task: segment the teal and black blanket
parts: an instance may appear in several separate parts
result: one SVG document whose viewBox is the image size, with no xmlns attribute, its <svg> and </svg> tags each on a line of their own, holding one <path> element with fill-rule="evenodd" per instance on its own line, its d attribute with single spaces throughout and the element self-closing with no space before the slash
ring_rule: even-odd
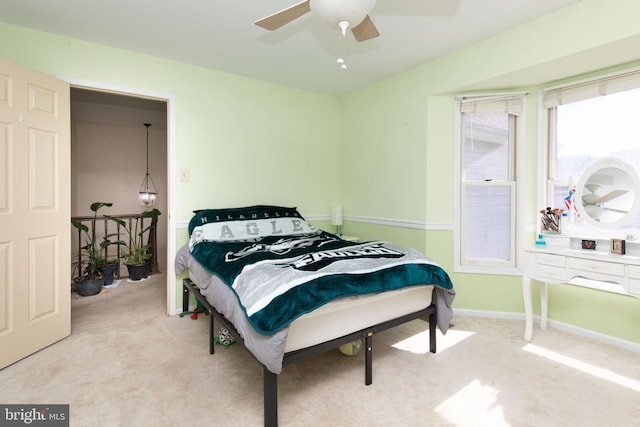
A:
<svg viewBox="0 0 640 427">
<path fill-rule="evenodd" d="M 198 211 L 191 221 L 189 246 L 192 256 L 211 273 L 216 275 L 233 290 L 251 325 L 261 334 L 270 335 L 284 327 L 300 316 L 338 298 L 377 293 L 410 286 L 433 285 L 450 313 L 450 305 L 455 294 L 449 276 L 442 268 L 415 250 L 380 241 L 361 243 L 349 242 L 311 226 L 292 208 L 259 206 L 250 208 Z"/>
</svg>

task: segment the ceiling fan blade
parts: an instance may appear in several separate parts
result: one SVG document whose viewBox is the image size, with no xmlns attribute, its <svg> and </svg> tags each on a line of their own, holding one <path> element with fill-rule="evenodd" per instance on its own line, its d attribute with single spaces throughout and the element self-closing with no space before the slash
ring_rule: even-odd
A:
<svg viewBox="0 0 640 427">
<path fill-rule="evenodd" d="M 626 214 L 628 213 L 628 211 L 619 209 L 605 207 L 601 208 L 607 211 L 619 213 Z"/>
<path fill-rule="evenodd" d="M 368 15 L 367 15 L 360 24 L 352 28 L 352 32 L 356 40 L 360 42 L 363 41 L 378 37 L 380 35 L 377 29 Z"/>
<path fill-rule="evenodd" d="M 310 6 L 310 0 L 306 0 L 261 19 L 255 22 L 256 25 L 271 31 L 275 30 L 287 24 L 311 11 Z"/>
<path fill-rule="evenodd" d="M 623 190 L 617 189 L 619 190 L 613 190 L 607 194 L 601 197 L 593 203 L 599 204 L 607 202 L 623 195 L 629 191 L 627 190 Z"/>
</svg>

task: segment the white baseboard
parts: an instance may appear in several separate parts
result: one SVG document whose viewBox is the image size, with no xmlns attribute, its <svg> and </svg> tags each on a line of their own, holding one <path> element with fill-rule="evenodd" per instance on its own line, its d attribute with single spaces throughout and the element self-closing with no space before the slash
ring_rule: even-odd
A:
<svg viewBox="0 0 640 427">
<path fill-rule="evenodd" d="M 605 334 L 582 328 L 566 323 L 553 320 L 549 320 L 549 326 L 559 330 L 577 335 L 596 341 L 611 345 L 616 347 L 635 352 L 640 353 L 640 343 L 625 340 Z"/>
<path fill-rule="evenodd" d="M 525 320 L 524 313 L 509 312 L 495 311 L 487 311 L 467 309 L 453 309 L 454 315 L 466 317 L 470 317 L 491 318 L 507 320 Z"/>
<path fill-rule="evenodd" d="M 595 341 L 633 352 L 640 353 L 640 343 L 629 341 L 569 324 L 555 320 L 549 319 L 548 326 L 555 329 L 576 335 Z M 454 316 L 490 318 L 509 320 L 525 320 L 524 313 L 503 312 L 462 309 L 454 309 Z M 533 339 L 535 339 L 535 333 L 539 326 L 540 316 L 534 316 L 534 334 Z M 524 333 L 524 323 L 523 325 L 523 335 Z"/>
</svg>

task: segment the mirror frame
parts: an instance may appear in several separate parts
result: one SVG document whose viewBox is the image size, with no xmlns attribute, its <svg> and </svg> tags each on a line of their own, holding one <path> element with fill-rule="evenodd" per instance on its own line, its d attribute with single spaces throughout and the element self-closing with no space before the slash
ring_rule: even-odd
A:
<svg viewBox="0 0 640 427">
<path fill-rule="evenodd" d="M 620 227 L 626 224 L 634 218 L 635 218 L 640 210 L 640 178 L 633 167 L 619 159 L 615 158 L 604 158 L 594 163 L 584 171 L 576 187 L 575 203 L 578 211 L 585 222 L 592 226 L 609 228 Z M 619 219 L 611 222 L 601 222 L 597 221 L 587 214 L 585 207 L 582 201 L 585 185 L 591 176 L 595 173 L 603 169 L 607 169 L 612 168 L 620 170 L 628 176 L 632 182 L 635 198 L 629 212 Z"/>
</svg>

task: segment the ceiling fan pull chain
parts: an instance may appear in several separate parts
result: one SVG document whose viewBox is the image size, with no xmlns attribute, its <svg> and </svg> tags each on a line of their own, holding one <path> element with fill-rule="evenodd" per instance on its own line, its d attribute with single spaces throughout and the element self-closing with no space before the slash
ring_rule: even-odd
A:
<svg viewBox="0 0 640 427">
<path fill-rule="evenodd" d="M 337 60 L 337 62 L 340 66 L 341 69 L 346 71 L 348 68 L 345 58 L 346 58 L 346 33 L 349 26 L 349 21 L 339 21 L 338 25 L 341 31 L 339 38 L 341 41 L 341 53 Z"/>
</svg>

